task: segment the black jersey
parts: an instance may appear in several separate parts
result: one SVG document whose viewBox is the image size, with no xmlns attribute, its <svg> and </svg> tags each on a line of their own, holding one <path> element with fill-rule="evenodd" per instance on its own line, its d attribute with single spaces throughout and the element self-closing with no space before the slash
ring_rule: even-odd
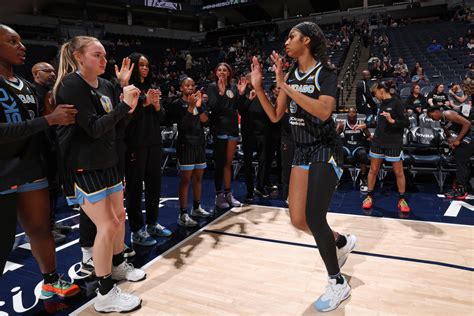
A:
<svg viewBox="0 0 474 316">
<path fill-rule="evenodd" d="M 116 125 L 127 116 L 130 108 L 125 102 L 118 102 L 117 92 L 111 82 L 98 77 L 98 87 L 95 88 L 86 83 L 78 73 L 71 73 L 64 78 L 59 86 L 56 97 L 57 104 L 72 104 L 78 111 L 75 124 L 67 126 L 57 126 L 59 148 L 67 169 L 83 169 L 88 170 L 109 168 L 117 164 L 116 137 Z"/>
<path fill-rule="evenodd" d="M 41 178 L 46 175 L 46 170 L 44 162 L 41 155 L 42 135 L 40 132 L 46 130 L 48 127 L 47 119 L 38 117 L 37 108 L 37 100 L 32 90 L 27 81 L 19 78 L 13 81 L 7 81 L 0 77 L 0 142 L 2 149 L 0 152 L 0 192 L 10 188 L 16 185 L 21 185 Z"/>
<path fill-rule="evenodd" d="M 210 118 L 212 130 L 214 135 L 220 135 L 237 136 L 239 135 L 238 122 L 238 105 L 242 102 L 242 98 L 239 93 L 236 84 L 227 85 L 224 96 L 219 95 L 219 89 L 216 83 L 211 83 L 206 90 L 209 98 L 208 105 L 208 109 L 210 113 Z"/>
<path fill-rule="evenodd" d="M 170 111 L 171 121 L 178 123 L 178 144 L 183 144 L 204 145 L 205 141 L 204 130 L 201 120 L 196 108 L 193 113 L 188 111 L 188 103 L 181 98 L 174 101 L 171 107 Z"/>
<path fill-rule="evenodd" d="M 291 126 L 291 134 L 297 146 L 311 146 L 318 153 L 311 158 L 316 161 L 327 162 L 333 154 L 338 142 L 338 138 L 334 121 L 331 117 L 323 121 L 307 112 L 293 100 L 290 99 L 288 106 L 289 112 L 289 123 Z M 335 98 L 337 89 L 337 77 L 335 72 L 319 63 L 305 74 L 300 73 L 296 67 L 290 73 L 286 82 L 296 90 L 311 98 L 318 99 L 320 95 L 327 95 Z"/>
<path fill-rule="evenodd" d="M 342 132 L 343 136 L 343 144 L 347 146 L 362 146 L 364 142 L 365 138 L 365 137 L 364 133 L 362 129 L 355 129 L 350 125 L 348 121 L 346 121 Z"/>
</svg>

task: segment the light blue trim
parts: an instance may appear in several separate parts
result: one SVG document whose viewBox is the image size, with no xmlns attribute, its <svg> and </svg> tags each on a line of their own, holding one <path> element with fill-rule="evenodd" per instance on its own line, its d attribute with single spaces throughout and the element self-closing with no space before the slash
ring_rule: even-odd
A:
<svg viewBox="0 0 474 316">
<path fill-rule="evenodd" d="M 43 178 L 33 182 L 20 185 L 15 188 L 10 189 L 0 192 L 0 195 L 15 193 L 22 193 L 39 190 L 46 188 L 48 188 L 49 184 L 47 178 Z"/>
<path fill-rule="evenodd" d="M 108 187 L 92 193 L 87 193 L 83 191 L 80 187 L 75 184 L 75 196 L 67 197 L 66 198 L 68 205 L 73 205 L 77 204 L 82 205 L 84 204 L 84 197 L 92 204 L 100 201 L 104 199 L 108 196 L 116 192 L 123 190 L 123 186 L 122 182 L 120 182 L 111 187 Z"/>
<path fill-rule="evenodd" d="M 292 168 L 296 168 L 295 167 L 305 170 L 307 170 L 307 172 L 310 168 L 310 166 L 308 165 L 292 165 Z"/>
</svg>

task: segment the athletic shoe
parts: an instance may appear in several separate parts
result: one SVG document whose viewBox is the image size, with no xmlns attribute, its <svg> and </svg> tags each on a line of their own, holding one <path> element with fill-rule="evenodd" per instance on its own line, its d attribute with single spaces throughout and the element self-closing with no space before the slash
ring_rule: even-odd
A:
<svg viewBox="0 0 474 316">
<path fill-rule="evenodd" d="M 81 289 L 77 285 L 62 279 L 62 275 L 53 283 L 42 284 L 41 294 L 41 298 L 44 299 L 50 298 L 56 295 L 63 298 L 73 296 L 79 293 Z"/>
<path fill-rule="evenodd" d="M 52 230 L 52 233 L 55 244 L 63 243 L 66 239 L 66 236 L 62 234 L 55 230 Z"/>
<path fill-rule="evenodd" d="M 450 199 L 459 200 L 464 200 L 467 198 L 468 194 L 464 187 L 459 186 L 454 188 L 450 191 L 445 194 L 446 198 Z"/>
<path fill-rule="evenodd" d="M 81 266 L 80 271 L 81 272 L 88 276 L 95 274 L 95 269 L 92 258 L 91 258 L 85 262 L 81 262 Z"/>
<path fill-rule="evenodd" d="M 365 209 L 369 209 L 373 207 L 373 198 L 371 196 L 367 196 L 364 200 L 362 204 L 362 208 Z"/>
<path fill-rule="evenodd" d="M 215 203 L 216 207 L 220 209 L 226 209 L 230 207 L 229 203 L 228 203 L 224 194 L 225 193 L 220 193 L 216 196 Z"/>
<path fill-rule="evenodd" d="M 245 203 L 250 204 L 254 202 L 254 195 L 252 192 L 251 194 L 247 194 L 245 199 Z"/>
<path fill-rule="evenodd" d="M 53 226 L 52 230 L 54 231 L 58 231 L 59 233 L 66 234 L 71 232 L 72 231 L 72 227 L 70 226 L 64 225 L 60 223 L 55 223 Z"/>
<path fill-rule="evenodd" d="M 197 224 L 197 222 L 190 217 L 187 213 L 185 213 L 181 215 L 180 214 L 177 221 L 178 225 L 186 227 L 195 227 Z"/>
<path fill-rule="evenodd" d="M 168 237 L 172 235 L 172 233 L 170 230 L 163 226 L 158 223 L 154 224 L 156 225 L 147 225 L 147 230 L 150 235 L 154 237 Z"/>
<path fill-rule="evenodd" d="M 128 245 L 124 244 L 124 251 L 123 249 L 124 258 L 130 258 L 136 255 L 136 254 L 133 248 L 132 247 L 128 247 Z"/>
<path fill-rule="evenodd" d="M 410 212 L 410 209 L 405 199 L 403 198 L 398 200 L 398 208 L 400 212 L 406 213 Z"/>
<path fill-rule="evenodd" d="M 347 241 L 345 246 L 341 248 L 336 248 L 339 268 L 343 267 L 349 255 L 357 245 L 357 239 L 355 235 L 351 235 L 347 234 L 348 235 L 342 235 L 346 238 L 346 242 Z"/>
<path fill-rule="evenodd" d="M 240 207 L 242 205 L 241 202 L 234 198 L 232 192 L 229 192 L 225 197 L 226 200 L 228 204 L 232 207 Z"/>
<path fill-rule="evenodd" d="M 194 209 L 191 212 L 191 216 L 193 216 L 205 218 L 209 217 L 211 215 L 210 212 L 209 212 L 205 210 L 200 206 L 198 207 L 200 208 Z"/>
<path fill-rule="evenodd" d="M 132 231 L 131 236 L 131 241 L 134 245 L 147 246 L 152 246 L 156 244 L 156 240 L 151 237 L 145 227 L 143 227 L 138 231 L 134 233 Z"/>
<path fill-rule="evenodd" d="M 266 189 L 264 187 L 263 189 L 255 188 L 254 192 L 255 194 L 256 195 L 263 198 L 268 198 L 270 195 Z"/>
<path fill-rule="evenodd" d="M 94 309 L 98 312 L 108 313 L 111 312 L 119 312 L 124 313 L 133 311 L 139 309 L 141 306 L 141 299 L 137 296 L 124 292 L 119 288 L 115 285 L 107 294 L 103 295 L 97 290 L 97 296 L 94 303 Z"/>
<path fill-rule="evenodd" d="M 328 278 L 328 284 L 326 287 L 325 293 L 319 297 L 317 301 L 312 305 L 317 311 L 324 312 L 330 311 L 336 309 L 340 304 L 342 302 L 346 299 L 351 295 L 351 289 L 347 281 L 344 276 L 341 277 L 345 280 L 343 284 L 337 284 L 336 279 L 332 278 Z"/>
<path fill-rule="evenodd" d="M 367 181 L 365 179 L 361 179 L 360 182 L 360 192 L 363 193 L 367 193 L 368 189 Z"/>
<path fill-rule="evenodd" d="M 117 281 L 126 280 L 133 282 L 135 282 L 140 281 L 146 278 L 146 274 L 143 270 L 136 268 L 131 264 L 124 261 L 120 265 L 112 267 L 112 279 Z"/>
</svg>

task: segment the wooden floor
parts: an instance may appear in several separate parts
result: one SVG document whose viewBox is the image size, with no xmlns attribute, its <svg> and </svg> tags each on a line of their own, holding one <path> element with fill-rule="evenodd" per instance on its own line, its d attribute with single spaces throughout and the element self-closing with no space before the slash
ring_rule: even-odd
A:
<svg viewBox="0 0 474 316">
<path fill-rule="evenodd" d="M 326 273 L 317 249 L 310 247 L 315 244 L 313 238 L 292 228 L 287 210 L 267 207 L 251 206 L 227 214 L 194 237 L 145 268 L 148 274 L 146 281 L 135 283 L 122 283 L 122 288 L 140 295 L 143 300 L 143 307 L 132 314 L 141 315 L 191 314 L 196 315 L 315 315 L 312 304 L 323 291 L 326 284 Z M 328 214 L 330 224 L 337 231 L 357 234 L 358 244 L 355 253 L 351 254 L 342 272 L 348 277 L 353 295 L 336 310 L 326 314 L 335 315 L 474 315 L 474 273 L 461 267 L 474 268 L 474 227 L 337 214 Z M 89 305 L 79 315 L 94 315 L 93 307 Z M 437 263 L 445 263 L 453 266 L 443 266 Z"/>
</svg>

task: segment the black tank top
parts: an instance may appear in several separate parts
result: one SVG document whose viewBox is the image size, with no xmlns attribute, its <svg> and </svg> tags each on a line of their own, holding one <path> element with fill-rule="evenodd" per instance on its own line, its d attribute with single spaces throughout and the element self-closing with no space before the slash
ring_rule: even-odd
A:
<svg viewBox="0 0 474 316">
<path fill-rule="evenodd" d="M 343 129 L 344 141 L 344 145 L 353 146 L 361 146 L 363 143 L 364 139 L 364 135 L 363 130 L 359 129 L 353 129 L 350 125 L 348 121 L 346 121 Z"/>
</svg>

